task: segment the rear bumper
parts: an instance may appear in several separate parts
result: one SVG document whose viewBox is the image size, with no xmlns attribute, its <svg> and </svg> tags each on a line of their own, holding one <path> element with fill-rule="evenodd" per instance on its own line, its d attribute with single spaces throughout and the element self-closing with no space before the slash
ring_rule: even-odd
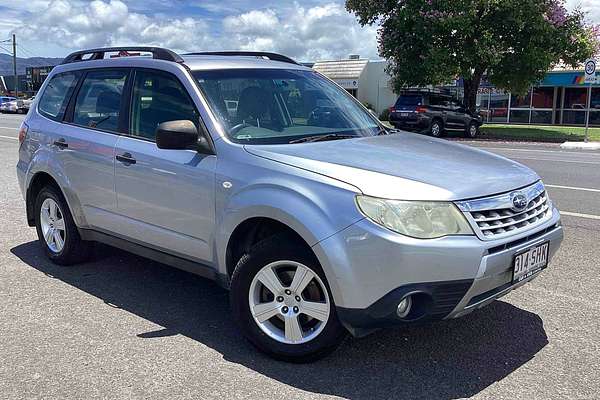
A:
<svg viewBox="0 0 600 400">
<path fill-rule="evenodd" d="M 431 118 L 425 115 L 420 114 L 406 118 L 395 117 L 391 115 L 389 121 L 395 128 L 410 131 L 424 131 L 428 130 L 431 124 Z"/>
<path fill-rule="evenodd" d="M 379 228 L 369 221 L 362 221 L 313 247 L 326 270 L 334 269 L 335 280 L 328 276 L 341 322 L 356 336 L 361 336 L 377 328 L 461 317 L 485 305 L 536 278 L 543 270 L 516 284 L 512 284 L 512 267 L 514 255 L 525 249 L 543 242 L 549 242 L 548 262 L 559 248 L 563 235 L 558 210 L 554 209 L 552 217 L 545 223 L 521 234 L 495 241 L 483 241 L 474 236 L 457 236 L 425 241 L 407 238 Z M 406 295 L 418 293 L 422 301 L 420 312 L 403 319 L 398 318 L 396 312 L 398 304 Z M 337 265 L 329 265 L 322 259 L 329 254 Z"/>
</svg>

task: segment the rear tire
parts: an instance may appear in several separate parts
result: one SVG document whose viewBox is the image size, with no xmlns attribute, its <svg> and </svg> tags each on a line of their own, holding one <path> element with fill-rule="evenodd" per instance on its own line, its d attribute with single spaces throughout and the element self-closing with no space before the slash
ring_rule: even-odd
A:
<svg viewBox="0 0 600 400">
<path fill-rule="evenodd" d="M 234 271 L 231 282 L 230 300 L 234 317 L 245 337 L 259 350 L 276 359 L 297 363 L 311 362 L 323 357 L 335 350 L 347 335 L 347 331 L 339 322 L 331 293 L 322 269 L 312 252 L 288 235 L 277 235 L 266 239 L 257 244 L 240 259 Z"/>
<path fill-rule="evenodd" d="M 436 119 L 432 121 L 429 131 L 430 135 L 434 137 L 441 137 L 443 134 L 443 124 L 440 120 Z"/>
<path fill-rule="evenodd" d="M 91 251 L 92 242 L 82 241 L 67 204 L 62 194 L 55 186 L 47 186 L 41 189 L 36 199 L 34 208 L 35 216 L 35 224 L 40 244 L 49 259 L 53 262 L 60 265 L 70 265 L 82 262 L 88 258 Z"/>
</svg>

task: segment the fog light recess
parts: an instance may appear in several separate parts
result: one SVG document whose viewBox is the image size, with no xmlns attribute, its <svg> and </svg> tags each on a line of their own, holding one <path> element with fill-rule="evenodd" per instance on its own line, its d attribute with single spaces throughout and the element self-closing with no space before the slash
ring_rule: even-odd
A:
<svg viewBox="0 0 600 400">
<path fill-rule="evenodd" d="M 400 301 L 397 307 L 397 316 L 400 318 L 404 318 L 408 316 L 411 310 L 412 304 L 412 298 L 411 296 L 407 296 Z"/>
</svg>

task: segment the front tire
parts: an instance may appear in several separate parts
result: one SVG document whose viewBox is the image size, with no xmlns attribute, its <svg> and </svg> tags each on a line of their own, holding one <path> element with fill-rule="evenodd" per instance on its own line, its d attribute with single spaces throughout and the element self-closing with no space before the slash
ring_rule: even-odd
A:
<svg viewBox="0 0 600 400">
<path fill-rule="evenodd" d="M 232 276 L 230 298 L 234 317 L 244 335 L 256 348 L 274 358 L 285 361 L 299 363 L 315 361 L 334 351 L 346 336 L 347 332 L 338 319 L 329 287 L 320 265 L 310 250 L 304 245 L 298 244 L 289 235 L 276 235 L 257 244 L 245 255 L 239 261 Z"/>
<path fill-rule="evenodd" d="M 69 265 L 82 262 L 89 257 L 92 242 L 82 241 L 67 204 L 59 190 L 53 186 L 47 186 L 41 189 L 36 199 L 34 210 L 35 214 L 35 224 L 40 244 L 49 259 L 55 263 L 61 265 Z"/>
</svg>

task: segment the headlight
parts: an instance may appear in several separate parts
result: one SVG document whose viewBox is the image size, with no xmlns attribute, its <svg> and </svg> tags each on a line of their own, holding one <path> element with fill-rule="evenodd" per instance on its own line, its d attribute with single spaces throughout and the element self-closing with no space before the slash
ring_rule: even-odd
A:
<svg viewBox="0 0 600 400">
<path fill-rule="evenodd" d="M 463 215 L 454 204 L 446 202 L 406 201 L 382 199 L 360 195 L 356 197 L 358 207 L 364 215 L 373 221 L 395 232 L 411 237 L 423 239 L 430 239 L 450 235 L 472 235 L 473 231 Z"/>
</svg>

